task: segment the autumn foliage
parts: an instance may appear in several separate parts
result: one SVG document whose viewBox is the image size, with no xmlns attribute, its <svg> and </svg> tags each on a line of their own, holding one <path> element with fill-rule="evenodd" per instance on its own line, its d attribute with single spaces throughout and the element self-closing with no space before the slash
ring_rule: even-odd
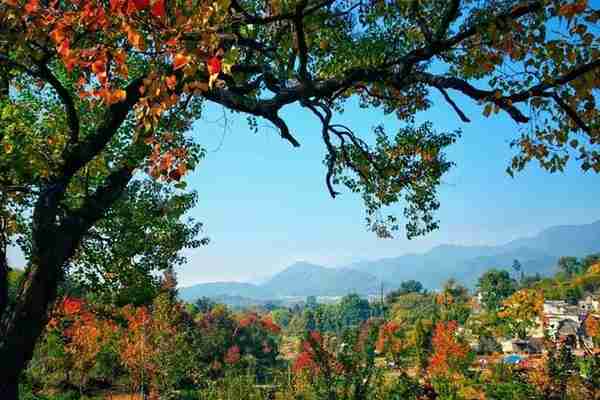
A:
<svg viewBox="0 0 600 400">
<path fill-rule="evenodd" d="M 462 372 L 468 366 L 469 362 L 470 349 L 468 345 L 460 340 L 457 333 L 458 325 L 456 321 L 450 321 L 446 322 L 438 322 L 435 327 L 432 341 L 433 351 L 429 363 L 428 372 L 432 375 L 450 376 Z"/>
</svg>

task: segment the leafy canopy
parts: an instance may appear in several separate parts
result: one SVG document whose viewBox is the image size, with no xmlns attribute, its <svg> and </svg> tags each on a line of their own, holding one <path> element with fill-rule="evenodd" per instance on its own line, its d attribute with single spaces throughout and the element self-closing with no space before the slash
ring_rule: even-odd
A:
<svg viewBox="0 0 600 400">
<path fill-rule="evenodd" d="M 599 81 L 598 37 L 593 27 L 600 16 L 585 0 L 492 1 L 288 0 L 82 0 L 72 1 L 6 0 L 0 7 L 0 60 L 4 93 L 10 93 L 10 101 L 3 99 L 0 167 L 4 186 L 68 179 L 70 202 L 80 205 L 75 189 L 86 176 L 93 189 L 115 181 L 108 178 L 142 166 L 154 177 L 177 182 L 197 161 L 183 134 L 200 115 L 201 105 L 208 100 L 252 117 L 268 119 L 293 146 L 300 144 L 279 114 L 285 106 L 296 103 L 308 109 L 322 122 L 322 136 L 326 148 L 327 188 L 334 197 L 337 183 L 361 194 L 366 206 L 368 227 L 384 237 L 399 226 L 396 217 L 382 215 L 381 210 L 397 201 L 404 202 L 408 237 L 428 232 L 438 225 L 433 213 L 439 206 L 436 187 L 452 163 L 444 157 L 444 149 L 457 139 L 457 132 L 437 132 L 430 123 L 415 124 L 415 115 L 434 106 L 433 95 L 438 92 L 464 123 L 470 120 L 453 98 L 455 93 L 480 105 L 485 116 L 503 112 L 523 127 L 511 145 L 518 149 L 508 171 L 520 170 L 532 159 L 551 171 L 562 170 L 569 157 L 577 159 L 583 169 L 600 171 L 600 155 L 597 151 L 599 116 L 595 101 Z M 334 123 L 334 112 L 342 110 L 350 98 L 357 98 L 362 105 L 395 114 L 403 125 L 394 136 L 376 126 L 374 140 L 366 140 L 346 126 Z"/>
</svg>

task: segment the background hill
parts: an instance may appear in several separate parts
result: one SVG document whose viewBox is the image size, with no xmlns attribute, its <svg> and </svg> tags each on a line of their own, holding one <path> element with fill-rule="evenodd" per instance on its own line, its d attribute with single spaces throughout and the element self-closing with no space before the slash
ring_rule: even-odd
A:
<svg viewBox="0 0 600 400">
<path fill-rule="evenodd" d="M 497 246 L 475 246 L 441 245 L 421 254 L 408 254 L 397 257 L 355 263 L 339 268 L 329 268 L 304 262 L 295 263 L 260 285 L 232 282 L 206 283 L 180 289 L 180 295 L 184 300 L 192 301 L 202 296 L 225 299 L 232 297 L 244 298 L 244 301 L 276 299 L 296 296 L 342 296 L 349 293 L 356 293 L 364 295 L 379 293 L 382 282 L 386 291 L 396 288 L 403 281 L 413 279 L 422 282 L 427 289 L 438 289 L 448 278 L 454 278 L 471 287 L 475 285 L 478 277 L 486 270 L 492 268 L 510 268 L 514 260 L 519 260 L 526 274 L 539 273 L 543 275 L 550 275 L 556 272 L 557 259 L 562 256 L 582 257 L 592 253 L 600 252 L 600 221 L 585 225 L 559 226 L 549 228 L 532 237 L 516 239 L 506 244 Z"/>
<path fill-rule="evenodd" d="M 187 301 L 192 301 L 203 296 L 228 301 L 235 297 L 236 304 L 242 297 L 246 302 L 250 299 L 259 300 L 276 299 L 288 297 L 309 296 L 340 296 L 349 293 L 355 293 L 366 295 L 378 292 L 381 282 L 378 278 L 371 274 L 351 269 L 335 269 L 304 262 L 297 262 L 275 275 L 265 283 L 259 285 L 247 283 L 229 282 L 207 283 L 180 289 L 180 297 Z"/>
<path fill-rule="evenodd" d="M 452 277 L 471 287 L 475 284 L 478 277 L 488 268 L 510 268 L 514 260 L 519 260 L 527 274 L 539 273 L 543 275 L 550 275 L 556 272 L 556 265 L 559 257 L 564 256 L 582 257 L 592 253 L 600 252 L 600 220 L 591 224 L 551 227 L 532 237 L 520 238 L 499 246 L 474 246 L 442 245 L 422 254 L 411 254 L 397 257 L 352 264 L 346 267 L 373 274 L 378 278 L 396 284 L 404 280 L 413 279 L 421 281 L 425 287 L 432 289 L 439 288 L 445 280 Z"/>
</svg>

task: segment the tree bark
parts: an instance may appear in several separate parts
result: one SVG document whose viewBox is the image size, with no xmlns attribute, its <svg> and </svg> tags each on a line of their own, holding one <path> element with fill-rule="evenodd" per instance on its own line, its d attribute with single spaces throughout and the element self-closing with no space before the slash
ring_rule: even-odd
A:
<svg viewBox="0 0 600 400">
<path fill-rule="evenodd" d="M 62 276 L 62 267 L 74 253 L 81 236 L 74 234 L 67 229 L 59 228 L 56 222 L 56 212 L 60 194 L 56 197 L 54 191 L 50 189 L 40 196 L 36 205 L 33 218 L 32 255 L 26 274 L 26 278 L 21 286 L 16 304 L 5 314 L 0 327 L 0 361 L 0 399 L 17 399 L 19 376 L 33 355 L 35 345 L 47 322 L 47 309 L 55 300 L 58 285 Z"/>
<path fill-rule="evenodd" d="M 4 380 L 0 382 L 0 399 L 5 400 L 18 400 L 19 395 L 18 392 L 18 381 L 9 382 Z"/>
<path fill-rule="evenodd" d="M 2 321 L 4 313 L 7 308 L 8 304 L 8 267 L 6 255 L 6 251 L 5 232 L 0 231 L 0 322 Z M 0 229 L 3 229 L 3 223 L 0 219 Z M 0 335 L 2 334 L 1 325 L 0 323 Z"/>
<path fill-rule="evenodd" d="M 58 180 L 46 186 L 39 196 L 34 208 L 32 228 L 32 251 L 25 278 L 20 288 L 16 303 L 0 322 L 0 390 L 6 390 L 7 395 L 0 391 L 0 400 L 16 400 L 18 389 L 19 378 L 33 356 L 36 343 L 48 321 L 48 307 L 52 306 L 56 298 L 58 286 L 62 279 L 64 267 L 74 255 L 84 236 L 92 225 L 97 222 L 122 194 L 132 177 L 134 168 L 130 165 L 126 165 L 110 174 L 105 184 L 89 197 L 80 209 L 57 221 L 61 202 L 68 184 L 69 179 Z"/>
</svg>

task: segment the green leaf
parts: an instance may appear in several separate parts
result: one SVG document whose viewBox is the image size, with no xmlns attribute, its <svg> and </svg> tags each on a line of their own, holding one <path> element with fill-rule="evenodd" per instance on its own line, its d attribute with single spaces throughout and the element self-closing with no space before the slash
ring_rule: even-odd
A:
<svg viewBox="0 0 600 400">
<path fill-rule="evenodd" d="M 492 103 L 487 103 L 484 109 L 483 114 L 485 117 L 489 117 L 492 111 L 493 107 Z"/>
</svg>

